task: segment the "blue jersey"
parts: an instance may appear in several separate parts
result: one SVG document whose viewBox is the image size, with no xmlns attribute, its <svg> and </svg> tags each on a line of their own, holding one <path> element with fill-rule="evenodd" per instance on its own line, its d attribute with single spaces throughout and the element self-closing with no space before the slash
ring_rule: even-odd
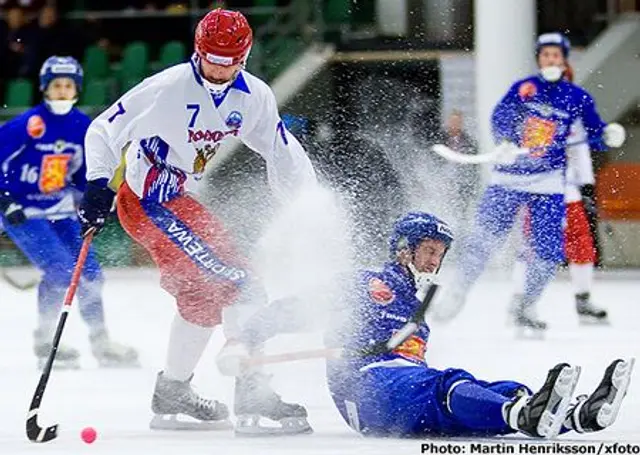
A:
<svg viewBox="0 0 640 455">
<path fill-rule="evenodd" d="M 339 317 L 340 321 L 336 324 L 337 330 L 328 339 L 328 344 L 337 345 L 351 351 L 356 351 L 381 342 L 385 342 L 412 318 L 421 303 L 415 296 L 416 290 L 413 279 L 402 265 L 395 263 L 387 263 L 381 272 L 365 271 L 359 275 L 354 294 L 355 298 Z M 364 366 L 380 362 L 390 362 L 395 365 L 423 364 L 430 330 L 427 324 L 423 321 L 416 332 L 407 340 L 392 352 L 383 354 L 351 359 L 338 361 L 333 365 L 344 374 L 350 371 L 355 373 Z"/>
<path fill-rule="evenodd" d="M 512 165 L 499 165 L 495 167 L 496 171 L 512 174 L 538 174 L 566 168 L 567 161 L 565 151 L 570 133 L 571 125 L 577 120 L 581 120 L 587 134 L 590 149 L 599 151 L 607 149 L 602 140 L 603 129 L 606 125 L 597 113 L 593 98 L 583 89 L 568 81 L 548 82 L 540 76 L 531 76 L 513 84 L 509 91 L 494 109 L 492 120 L 493 133 L 496 142 L 509 141 L 521 147 L 530 148 L 532 153 L 521 157 Z"/>
<path fill-rule="evenodd" d="M 55 115 L 42 103 L 6 123 L 0 127 L 0 192 L 7 193 L 17 202 L 23 205 L 27 214 L 42 212 L 47 214 L 64 213 L 74 212 L 73 199 L 70 189 L 74 187 L 82 192 L 86 183 L 84 157 L 84 138 L 90 122 L 89 117 L 74 107 L 67 115 Z"/>
</svg>

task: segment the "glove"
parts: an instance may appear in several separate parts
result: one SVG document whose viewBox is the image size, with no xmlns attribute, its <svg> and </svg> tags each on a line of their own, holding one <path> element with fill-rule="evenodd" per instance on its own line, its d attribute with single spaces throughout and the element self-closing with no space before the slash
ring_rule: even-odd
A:
<svg viewBox="0 0 640 455">
<path fill-rule="evenodd" d="M 26 216 L 23 209 L 22 205 L 15 202 L 10 196 L 6 195 L 0 194 L 0 213 L 5 219 L 7 224 L 13 226 L 18 226 L 26 221 Z"/>
<path fill-rule="evenodd" d="M 82 229 L 82 235 L 86 236 L 89 231 L 93 229 L 94 235 L 98 233 L 104 225 L 112 207 L 115 194 L 112 190 L 108 188 L 106 179 L 100 179 L 88 182 L 78 209 L 78 214 Z"/>
<path fill-rule="evenodd" d="M 604 128 L 603 133 L 603 140 L 606 145 L 610 147 L 618 147 L 622 146 L 625 141 L 626 137 L 626 133 L 625 128 L 621 125 L 617 123 L 610 123 Z"/>
<path fill-rule="evenodd" d="M 594 198 L 595 192 L 594 185 L 587 184 L 580 187 L 580 191 L 583 203 L 585 210 L 591 217 L 595 217 L 597 214 L 597 207 Z"/>
<path fill-rule="evenodd" d="M 515 144 L 510 142 L 504 141 L 499 144 L 494 151 L 495 155 L 495 163 L 502 165 L 509 165 L 514 164 L 518 157 L 529 152 L 527 149 L 523 149 L 519 147 Z"/>
</svg>

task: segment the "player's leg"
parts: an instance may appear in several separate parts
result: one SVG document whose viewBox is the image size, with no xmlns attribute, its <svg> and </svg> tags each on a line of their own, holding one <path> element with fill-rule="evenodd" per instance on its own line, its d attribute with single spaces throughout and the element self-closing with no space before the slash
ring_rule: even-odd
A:
<svg viewBox="0 0 640 455">
<path fill-rule="evenodd" d="M 603 309 L 595 307 L 590 301 L 591 289 L 593 281 L 594 264 L 596 259 L 596 253 L 593 236 L 589 224 L 586 212 L 582 201 L 567 203 L 567 226 L 565 232 L 565 251 L 572 283 L 574 288 L 577 312 L 582 323 L 607 323 L 607 312 Z"/>
<path fill-rule="evenodd" d="M 173 200 L 171 209 L 161 204 L 150 201 L 141 201 L 130 189 L 127 184 L 123 184 L 118 193 L 117 206 L 120 222 L 129 235 L 146 249 L 160 270 L 162 287 L 175 297 L 178 309 L 171 327 L 165 367 L 158 375 L 152 402 L 152 409 L 155 415 L 151 423 L 152 428 L 165 428 L 169 429 L 190 428 L 212 429 L 228 427 L 228 410 L 225 404 L 199 396 L 190 385 L 193 373 L 207 345 L 215 327 L 221 322 L 221 308 L 237 297 L 239 284 L 222 273 L 228 270 L 244 275 L 244 270 L 235 266 L 236 260 L 222 243 L 225 237 L 219 226 L 201 206 L 187 196 L 179 197 Z M 182 415 L 188 416 L 198 422 L 184 421 Z M 212 241 L 211 236 L 221 237 L 218 241 Z"/>
<path fill-rule="evenodd" d="M 524 293 L 520 302 L 518 302 L 514 321 L 519 327 L 536 332 L 546 329 L 546 323 L 538 319 L 535 313 L 535 305 L 547 285 L 554 277 L 559 263 L 564 259 L 563 247 L 564 243 L 563 225 L 565 217 L 565 209 L 564 196 L 560 194 L 532 194 L 528 204 L 531 215 L 531 253 L 528 257 L 525 279 Z"/>
<path fill-rule="evenodd" d="M 56 234 L 49 221 L 42 219 L 38 220 L 29 220 L 18 226 L 6 226 L 5 229 L 9 237 L 30 261 L 37 268 L 42 272 L 42 277 L 38 287 L 38 326 L 34 333 L 34 349 L 40 368 L 44 365 L 48 357 L 52 346 L 53 336 L 59 316 L 59 312 L 69 283 L 74 264 L 74 260 Z M 54 366 L 58 368 L 78 368 L 80 353 L 75 349 L 62 344 L 58 349 Z"/>
<path fill-rule="evenodd" d="M 83 270 L 77 293 L 79 310 L 89 329 L 89 337 L 93 354 L 100 366 L 119 367 L 138 366 L 138 355 L 134 348 L 111 341 L 108 333 L 105 321 L 102 295 L 103 291 L 103 275 L 94 250 L 90 248 Z M 61 243 L 64 244 L 71 258 L 77 258 L 79 254 L 82 244 L 80 225 L 77 220 L 69 218 L 63 220 L 59 220 L 51 223 L 52 228 L 56 233 Z"/>
<path fill-rule="evenodd" d="M 502 243 L 513 224 L 519 209 L 526 200 L 527 194 L 498 186 L 492 185 L 487 188 L 478 207 L 474 229 L 469 238 L 463 240 L 463 245 L 458 264 L 458 269 L 451 286 L 448 286 L 440 303 L 434 307 L 433 317 L 437 320 L 446 321 L 456 316 L 464 304 L 469 290 L 482 273 L 491 255 Z"/>
</svg>

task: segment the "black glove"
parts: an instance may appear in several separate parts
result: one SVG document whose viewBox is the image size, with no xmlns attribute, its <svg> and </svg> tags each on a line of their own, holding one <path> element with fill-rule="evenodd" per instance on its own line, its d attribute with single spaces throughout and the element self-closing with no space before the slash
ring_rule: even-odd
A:
<svg viewBox="0 0 640 455">
<path fill-rule="evenodd" d="M 86 236 L 88 232 L 92 229 L 94 230 L 94 235 L 98 233 L 104 225 L 112 207 L 115 196 L 115 192 L 108 188 L 106 179 L 98 179 L 87 183 L 86 188 L 78 209 L 78 214 L 80 222 L 82 226 L 82 235 Z"/>
<path fill-rule="evenodd" d="M 582 201 L 585 209 L 588 215 L 592 218 L 597 216 L 597 207 L 595 201 L 595 189 L 594 185 L 588 184 L 580 187 L 580 192 L 582 197 Z"/>
<path fill-rule="evenodd" d="M 26 217 L 23 210 L 23 206 L 15 202 L 9 195 L 0 193 L 0 213 L 5 219 L 7 224 L 12 226 L 16 226 L 21 224 L 26 221 Z"/>
</svg>

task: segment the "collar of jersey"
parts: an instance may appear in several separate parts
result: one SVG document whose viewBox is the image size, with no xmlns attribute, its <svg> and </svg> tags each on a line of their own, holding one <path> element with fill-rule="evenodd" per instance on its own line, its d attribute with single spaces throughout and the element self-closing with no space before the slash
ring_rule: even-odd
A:
<svg viewBox="0 0 640 455">
<path fill-rule="evenodd" d="M 227 94 L 232 88 L 246 93 L 251 94 L 250 90 L 243 76 L 243 72 L 241 70 L 235 79 L 224 91 L 217 95 L 211 95 L 214 103 L 218 108 L 225 98 Z M 202 77 L 199 73 L 197 63 L 197 57 L 195 53 L 190 60 L 190 63 L 194 78 L 199 85 L 204 87 Z"/>
</svg>

